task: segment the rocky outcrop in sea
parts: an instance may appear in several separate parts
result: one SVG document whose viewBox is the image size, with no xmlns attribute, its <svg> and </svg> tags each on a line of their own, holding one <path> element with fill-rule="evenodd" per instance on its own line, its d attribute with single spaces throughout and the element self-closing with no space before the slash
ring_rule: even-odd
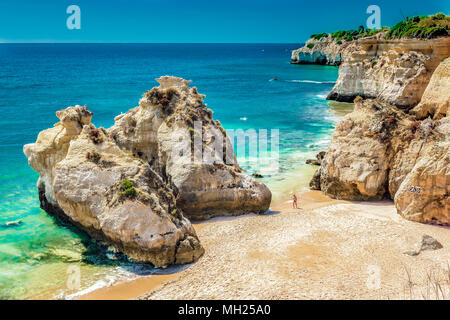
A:
<svg viewBox="0 0 450 320">
<path fill-rule="evenodd" d="M 136 261 L 149 262 L 158 267 L 193 262 L 203 254 L 204 250 L 188 218 L 203 219 L 219 215 L 233 215 L 251 212 L 262 213 L 268 209 L 271 199 L 271 193 L 265 185 L 242 173 L 238 165 L 228 137 L 218 121 L 212 119 L 212 113 L 203 102 L 203 97 L 183 79 L 174 77 L 157 78 L 161 85 L 145 93 L 138 106 L 126 113 L 116 117 L 114 126 L 109 129 L 97 128 L 91 123 L 92 113 L 84 106 L 69 107 L 56 113 L 60 120 L 54 127 L 40 132 L 36 143 L 24 145 L 24 152 L 28 159 L 30 166 L 40 174 L 37 184 L 41 206 L 47 212 L 75 225 L 97 240 L 105 243 Z M 191 143 L 196 137 L 194 122 L 200 123 L 200 130 L 204 135 L 199 144 L 203 154 L 218 151 L 213 142 L 222 139 L 225 143 L 218 156 L 224 162 L 207 161 L 195 162 L 191 150 Z"/>
</svg>

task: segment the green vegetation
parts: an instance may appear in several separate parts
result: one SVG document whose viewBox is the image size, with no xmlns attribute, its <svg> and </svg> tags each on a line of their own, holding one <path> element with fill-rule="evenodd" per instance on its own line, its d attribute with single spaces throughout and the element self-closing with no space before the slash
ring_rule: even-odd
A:
<svg viewBox="0 0 450 320">
<path fill-rule="evenodd" d="M 442 13 L 440 13 L 430 16 L 418 16 L 412 17 L 398 23 L 386 34 L 385 39 L 412 38 L 429 39 L 441 36 L 446 36 L 450 35 L 450 17 Z"/>
<path fill-rule="evenodd" d="M 134 187 L 134 182 L 131 181 L 127 179 L 123 179 L 125 180 L 122 180 L 120 187 L 121 194 L 126 197 L 130 198 L 134 198 L 137 194 L 137 192 L 135 188 Z"/>
<path fill-rule="evenodd" d="M 362 38 L 373 36 L 382 31 L 386 31 L 387 29 L 388 28 L 384 27 L 378 30 L 375 30 L 365 29 L 364 26 L 360 26 L 357 30 L 340 30 L 336 32 L 331 33 L 332 38 L 335 39 L 338 44 L 341 44 L 343 39 L 348 42 Z"/>
<path fill-rule="evenodd" d="M 341 30 L 334 32 L 330 34 L 333 39 L 338 43 L 336 44 L 342 44 L 343 41 L 351 41 L 362 38 L 366 37 L 373 36 L 382 31 L 387 31 L 388 29 L 386 26 L 381 29 L 377 30 L 373 30 L 365 29 L 362 25 L 356 30 Z M 311 39 L 317 40 L 318 41 L 325 37 L 328 37 L 329 33 L 320 33 L 311 35 Z M 308 44 L 308 48 L 312 49 L 314 45 Z"/>
<path fill-rule="evenodd" d="M 362 25 L 356 30 L 340 30 L 330 34 L 337 44 L 341 44 L 345 41 L 351 41 L 367 37 L 371 37 L 381 32 L 386 32 L 385 39 L 412 38 L 429 39 L 441 36 L 450 36 L 450 17 L 442 13 L 438 13 L 430 16 L 416 16 L 397 23 L 394 27 L 390 28 L 386 27 L 376 30 L 365 29 Z M 327 33 L 312 34 L 310 38 L 318 41 L 330 35 Z M 312 48 L 309 43 L 308 48 Z"/>
<path fill-rule="evenodd" d="M 310 49 L 314 48 L 315 44 L 313 43 L 308 43 L 307 47 Z"/>
<path fill-rule="evenodd" d="M 322 33 L 318 34 L 315 34 L 311 35 L 311 38 L 316 39 L 314 40 L 319 40 L 323 38 L 328 36 L 328 33 Z"/>
</svg>

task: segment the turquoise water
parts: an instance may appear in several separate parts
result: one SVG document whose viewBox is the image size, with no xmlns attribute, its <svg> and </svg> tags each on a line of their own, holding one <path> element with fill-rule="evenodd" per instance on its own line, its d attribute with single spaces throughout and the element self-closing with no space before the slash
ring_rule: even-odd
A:
<svg viewBox="0 0 450 320">
<path fill-rule="evenodd" d="M 23 145 L 34 141 L 41 130 L 51 127 L 57 121 L 55 111 L 74 104 L 87 105 L 94 114 L 93 123 L 97 126 L 110 127 L 113 123 L 114 116 L 135 106 L 144 92 L 158 84 L 153 80 L 162 75 L 175 75 L 191 80 L 201 93 L 206 94 L 206 102 L 226 129 L 280 129 L 280 172 L 265 179 L 277 199 L 282 199 L 286 192 L 305 186 L 313 171 L 312 167 L 304 165 L 304 160 L 325 149 L 339 113 L 328 106 L 325 98 L 337 77 L 337 67 L 289 65 L 290 51 L 300 46 L 295 44 L 253 44 L 249 45 L 197 44 L 0 44 L 0 51 L 0 183 L 0 298 L 62 297 L 79 289 L 67 290 L 68 266 L 81 267 L 81 290 L 148 272 L 147 267 L 133 265 L 99 248 L 84 235 L 69 227 L 60 224 L 40 209 L 36 186 L 38 174 L 29 167 L 22 151 Z M 257 171 L 249 160 L 239 159 L 243 167 L 250 172 Z M 18 220 L 18 225 L 6 227 L 5 223 Z"/>
</svg>

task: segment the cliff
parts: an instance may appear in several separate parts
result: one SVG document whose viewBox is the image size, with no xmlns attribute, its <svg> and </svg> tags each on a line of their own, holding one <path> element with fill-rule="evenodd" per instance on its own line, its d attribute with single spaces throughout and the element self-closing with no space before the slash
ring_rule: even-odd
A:
<svg viewBox="0 0 450 320">
<path fill-rule="evenodd" d="M 353 46 L 353 42 L 347 42 L 339 44 L 337 42 L 331 35 L 329 35 L 318 40 L 312 38 L 307 41 L 304 47 L 292 51 L 291 58 L 291 64 L 318 64 L 339 66 L 347 57 L 351 49 L 348 47 Z"/>
<path fill-rule="evenodd" d="M 70 107 L 56 113 L 60 120 L 54 127 L 41 132 L 35 143 L 23 146 L 31 167 L 39 173 L 38 188 L 41 207 L 49 213 L 77 226 L 99 241 L 104 242 L 136 261 L 149 262 L 158 267 L 195 261 L 204 251 L 190 222 L 184 215 L 196 218 L 207 218 L 217 214 L 232 215 L 250 212 L 265 212 L 270 204 L 271 194 L 266 186 L 241 173 L 226 133 L 203 103 L 203 97 L 183 79 L 172 77 L 158 78 L 161 85 L 146 93 L 137 107 L 117 117 L 115 125 L 108 130 L 97 128 L 91 123 L 92 113 L 85 107 Z M 193 164 L 191 155 L 185 151 L 191 147 L 193 119 L 200 121 L 200 131 L 207 133 L 215 130 L 216 141 L 225 140 L 226 149 L 220 149 L 220 157 L 226 157 L 230 164 L 201 161 Z M 212 148 L 211 135 L 199 141 L 205 152 L 217 149 Z"/>
<path fill-rule="evenodd" d="M 352 102 L 358 96 L 365 98 L 376 98 L 382 101 L 407 109 L 411 108 L 418 104 L 433 73 L 444 57 L 450 56 L 450 37 L 442 37 L 431 39 L 385 39 L 386 32 L 380 32 L 376 35 L 349 41 L 338 41 L 330 35 L 317 40 L 313 38 L 309 39 L 303 48 L 292 51 L 291 64 L 322 64 L 340 66 L 338 78 L 334 87 L 326 99 L 344 102 Z"/>
<path fill-rule="evenodd" d="M 320 190 L 334 198 L 356 200 L 371 200 L 390 198 L 394 200 L 398 213 L 408 219 L 423 222 L 432 222 L 446 225 L 450 224 L 449 181 L 450 160 L 449 155 L 449 144 L 450 58 L 450 17 L 440 13 L 434 15 L 408 18 L 392 27 L 379 30 L 365 30 L 362 25 L 358 30 L 340 31 L 329 34 L 314 34 L 302 49 L 295 50 L 292 54 L 292 63 L 310 63 L 339 65 L 339 76 L 327 99 L 355 103 L 354 111 L 338 121 L 331 143 L 322 162 L 310 183 L 312 189 Z"/>
<path fill-rule="evenodd" d="M 450 118 L 448 114 L 448 94 L 450 90 L 449 73 L 450 59 L 446 59 L 437 68 L 423 95 L 422 101 L 409 113 L 377 99 L 356 98 L 354 111 L 343 118 L 337 125 L 331 143 L 312 184 L 334 198 L 357 200 L 373 200 L 388 197 L 393 199 L 399 214 L 408 219 L 421 222 L 432 222 L 446 225 L 450 225 L 450 201 L 449 197 L 450 175 L 450 143 L 448 139 L 450 132 Z"/>
<path fill-rule="evenodd" d="M 440 119 L 450 115 L 450 59 L 446 58 L 438 67 L 433 74 L 420 102 L 411 112 L 413 114 L 420 120 L 430 117 L 434 119 Z"/>
<path fill-rule="evenodd" d="M 419 103 L 426 87 L 434 71 L 442 60 L 444 58 L 450 55 L 450 36 L 433 39 L 397 39 L 393 40 L 377 39 L 365 39 L 357 40 L 351 47 L 355 49 L 345 55 L 345 59 L 340 66 L 338 80 L 326 99 L 346 102 L 351 102 L 358 96 L 365 98 L 376 98 L 382 101 L 407 109 L 411 108 Z"/>
</svg>

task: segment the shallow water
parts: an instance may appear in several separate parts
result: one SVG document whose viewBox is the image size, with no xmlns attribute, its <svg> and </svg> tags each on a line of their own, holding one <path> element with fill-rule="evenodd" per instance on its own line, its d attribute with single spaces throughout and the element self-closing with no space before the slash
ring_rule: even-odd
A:
<svg viewBox="0 0 450 320">
<path fill-rule="evenodd" d="M 253 44 L 249 45 L 197 44 L 0 44 L 0 50 L 0 164 L 0 298 L 35 298 L 64 297 L 78 291 L 109 284 L 119 280 L 153 272 L 149 267 L 130 263 L 111 253 L 99 248 L 84 235 L 69 227 L 60 224 L 40 209 L 36 186 L 38 174 L 29 167 L 22 151 L 23 144 L 34 142 L 39 132 L 58 122 L 54 111 L 76 104 L 86 105 L 94 112 L 93 123 L 97 126 L 110 127 L 116 115 L 137 105 L 142 94 L 157 84 L 154 79 L 162 75 L 175 75 L 191 80 L 201 93 L 206 94 L 206 102 L 226 129 L 280 129 L 279 172 L 263 178 L 273 192 L 275 201 L 287 200 L 290 191 L 299 191 L 306 186 L 315 169 L 304 164 L 305 160 L 326 149 L 336 120 L 347 112 L 348 106 L 330 108 L 325 99 L 337 77 L 337 67 L 289 65 L 290 51 L 301 46 L 294 44 Z M 265 167 L 258 166 L 253 160 L 240 157 L 239 162 L 247 172 L 264 172 Z M 80 267 L 81 280 L 79 288 L 67 282 L 74 267 Z M 18 220 L 16 225 L 5 227 L 5 223 Z"/>
</svg>

